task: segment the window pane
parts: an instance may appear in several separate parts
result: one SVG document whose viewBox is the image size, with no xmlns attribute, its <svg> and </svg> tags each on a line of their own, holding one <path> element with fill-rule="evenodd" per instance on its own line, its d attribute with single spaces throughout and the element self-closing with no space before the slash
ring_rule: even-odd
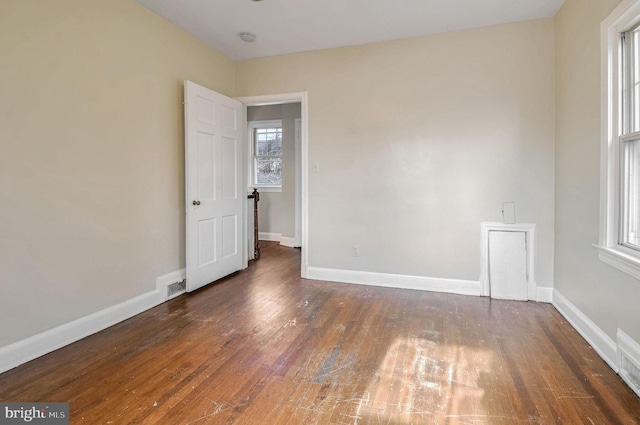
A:
<svg viewBox="0 0 640 425">
<path fill-rule="evenodd" d="M 640 101 L 640 32 L 635 30 L 632 37 L 630 57 L 629 59 L 632 68 L 630 71 L 631 82 L 630 80 L 631 99 L 630 100 L 631 104 L 627 112 L 631 114 L 629 122 L 630 126 L 629 131 L 632 132 L 640 131 L 640 116 L 637 112 L 639 111 Z"/>
<path fill-rule="evenodd" d="M 637 111 L 640 104 L 640 84 L 636 83 L 633 89 L 633 98 L 632 100 L 633 104 L 632 111 Z M 631 118 L 631 132 L 640 131 L 640 114 L 636 113 L 633 113 Z"/>
<path fill-rule="evenodd" d="M 624 151 L 623 190 L 623 242 L 628 245 L 631 245 L 640 249 L 640 177 L 639 173 L 640 169 L 640 140 L 625 142 Z"/>
<path fill-rule="evenodd" d="M 280 185 L 282 184 L 282 160 L 279 158 L 266 158 L 256 157 L 255 162 L 255 175 L 256 179 L 255 184 Z"/>
<path fill-rule="evenodd" d="M 262 156 L 267 154 L 267 150 L 268 148 L 267 143 L 262 141 L 258 141 L 257 144 L 256 151 L 256 155 L 258 155 Z"/>
<path fill-rule="evenodd" d="M 272 129 L 256 129 L 256 145 L 255 154 L 258 156 L 282 156 L 282 132 L 280 128 L 276 128 Z"/>
<path fill-rule="evenodd" d="M 275 133 L 271 134 L 268 134 L 267 145 L 267 151 L 264 155 L 275 156 L 281 156 L 282 152 L 282 141 L 280 133 Z"/>
<path fill-rule="evenodd" d="M 634 83 L 640 82 L 640 70 L 638 66 L 638 49 L 640 45 L 640 30 L 634 30 L 632 38 L 632 46 L 633 56 L 632 60 L 633 66 L 633 70 L 632 74 Z"/>
</svg>

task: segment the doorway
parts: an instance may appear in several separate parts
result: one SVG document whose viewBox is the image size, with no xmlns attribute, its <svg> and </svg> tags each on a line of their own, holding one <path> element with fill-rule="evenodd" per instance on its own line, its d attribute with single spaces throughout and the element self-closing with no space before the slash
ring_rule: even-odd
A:
<svg viewBox="0 0 640 425">
<path fill-rule="evenodd" d="M 247 107 L 248 151 L 247 173 L 249 190 L 256 189 L 260 192 L 259 237 L 260 241 L 272 241 L 288 247 L 300 247 L 299 209 L 296 208 L 300 200 L 299 191 L 300 181 L 298 173 L 300 166 L 300 139 L 296 130 L 296 122 L 301 116 L 301 103 L 290 103 Z"/>
<path fill-rule="evenodd" d="M 295 229 L 290 244 L 299 245 L 301 249 L 301 277 L 306 277 L 308 261 L 308 209 L 308 101 L 306 92 L 292 93 L 237 98 L 243 105 L 245 121 L 248 121 L 248 108 L 262 106 L 285 105 L 300 103 L 300 115 L 298 123 L 294 125 L 294 130 L 299 136 L 299 142 L 295 150 L 295 170 L 294 209 L 293 213 Z M 248 129 L 245 128 L 244 140 L 248 149 L 249 137 Z M 245 164 L 249 164 L 249 156 L 250 152 L 247 148 L 247 160 Z M 247 187 L 251 187 L 250 180 Z"/>
</svg>

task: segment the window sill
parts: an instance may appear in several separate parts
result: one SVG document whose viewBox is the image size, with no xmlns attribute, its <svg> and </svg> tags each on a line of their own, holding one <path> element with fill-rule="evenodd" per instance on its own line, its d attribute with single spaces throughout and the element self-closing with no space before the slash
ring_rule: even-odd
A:
<svg viewBox="0 0 640 425">
<path fill-rule="evenodd" d="M 640 257 L 637 255 L 630 254 L 617 247 L 607 247 L 599 245 L 594 245 L 594 248 L 598 251 L 599 259 L 609 265 L 639 280 L 640 280 Z"/>
<path fill-rule="evenodd" d="M 254 188 L 258 190 L 258 192 L 263 193 L 271 192 L 274 193 L 278 192 L 282 192 L 282 187 L 280 186 L 252 186 L 248 188 L 248 193 L 252 192 Z"/>
</svg>

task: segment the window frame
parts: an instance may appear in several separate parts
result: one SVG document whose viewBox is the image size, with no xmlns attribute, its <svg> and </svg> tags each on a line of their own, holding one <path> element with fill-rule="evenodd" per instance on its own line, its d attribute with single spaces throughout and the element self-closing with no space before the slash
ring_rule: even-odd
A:
<svg viewBox="0 0 640 425">
<path fill-rule="evenodd" d="M 249 145 L 248 150 L 249 154 L 248 157 L 249 161 L 248 168 L 248 186 L 249 192 L 253 188 L 259 188 L 261 192 L 282 192 L 282 184 L 278 185 L 260 184 L 255 183 L 255 160 L 257 156 L 255 150 L 255 132 L 257 129 L 276 128 L 282 128 L 282 120 L 256 120 L 256 121 L 247 121 L 248 143 Z M 284 166 L 284 162 L 283 158 L 284 154 L 284 145 L 283 145 L 281 158 L 283 168 Z"/>
<path fill-rule="evenodd" d="M 620 184 L 620 207 L 619 244 L 634 251 L 640 251 L 640 245 L 628 242 L 630 218 L 629 189 L 631 179 L 629 175 L 631 163 L 628 152 L 632 143 L 640 142 L 640 123 L 637 118 L 640 111 L 640 99 L 638 99 L 636 87 L 638 83 L 637 78 L 640 69 L 638 49 L 640 45 L 640 21 L 636 23 L 621 34 L 621 44 L 620 48 L 621 56 L 620 62 L 621 70 L 620 106 L 621 114 L 620 121 L 619 152 L 620 168 L 619 172 Z"/>
<path fill-rule="evenodd" d="M 629 99 L 623 94 L 624 80 L 629 74 L 624 70 L 621 34 L 631 30 L 640 23 L 640 0 L 624 0 L 601 24 L 601 121 L 601 202 L 599 243 L 593 246 L 597 249 L 600 260 L 633 277 L 640 280 L 640 251 L 623 244 L 623 183 L 624 179 L 623 172 L 624 144 L 627 136 L 624 130 L 627 123 L 623 116 L 624 108 L 628 108 Z"/>
</svg>

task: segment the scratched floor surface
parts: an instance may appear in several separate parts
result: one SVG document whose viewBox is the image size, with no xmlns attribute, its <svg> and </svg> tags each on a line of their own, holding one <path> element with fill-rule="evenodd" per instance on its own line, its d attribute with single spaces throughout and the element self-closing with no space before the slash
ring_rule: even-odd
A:
<svg viewBox="0 0 640 425">
<path fill-rule="evenodd" d="M 244 271 L 190 295 L 184 295 L 125 322 L 1 375 L 0 380 L 0 401 L 70 401 L 71 424 L 400 424 L 640 424 L 640 401 L 550 305 L 492 300 L 483 298 L 303 280 L 299 278 L 299 251 L 270 243 L 263 247 L 263 258 Z"/>
</svg>

